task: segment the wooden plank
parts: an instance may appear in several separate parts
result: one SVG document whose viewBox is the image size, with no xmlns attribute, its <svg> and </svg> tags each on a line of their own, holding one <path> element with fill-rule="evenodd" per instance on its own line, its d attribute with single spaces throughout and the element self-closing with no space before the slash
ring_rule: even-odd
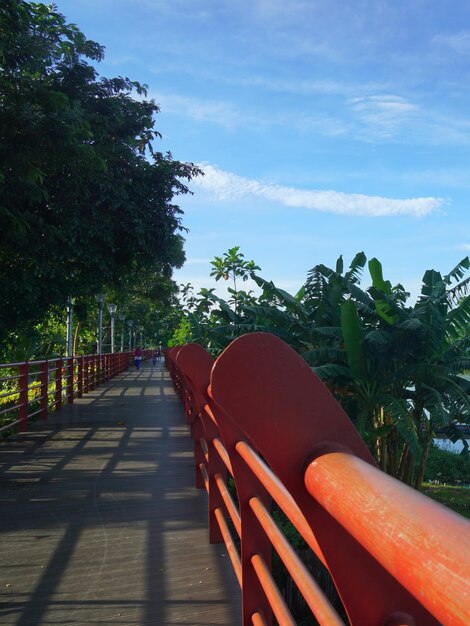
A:
<svg viewBox="0 0 470 626">
<path fill-rule="evenodd" d="M 92 624 L 160 625 L 183 624 L 189 626 L 240 624 L 240 591 L 223 546 L 209 545 L 206 521 L 206 493 L 195 489 L 192 444 L 180 405 L 167 374 L 161 367 L 150 365 L 137 372 L 132 369 L 68 406 L 33 433 L 0 446 L 0 621 L 1 625 Z"/>
</svg>

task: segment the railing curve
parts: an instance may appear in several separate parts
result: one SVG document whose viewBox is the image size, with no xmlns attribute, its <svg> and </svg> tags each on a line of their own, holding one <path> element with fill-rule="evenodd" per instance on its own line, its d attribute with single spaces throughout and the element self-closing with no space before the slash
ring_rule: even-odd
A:
<svg viewBox="0 0 470 626">
<path fill-rule="evenodd" d="M 352 626 L 414 626 L 444 624 L 469 625 L 470 621 L 470 522 L 378 470 L 367 448 L 339 404 L 297 353 L 275 336 L 257 332 L 235 339 L 216 361 L 199 345 L 189 344 L 166 351 L 166 363 L 183 403 L 194 441 L 197 486 L 207 489 L 210 542 L 224 541 L 242 591 L 243 625 L 272 625 L 273 615 L 281 626 L 296 624 L 271 574 L 271 555 L 273 546 L 320 624 L 344 623 L 277 526 L 270 512 L 273 499 L 330 573 Z M 234 477 L 236 498 L 227 486 L 227 476 Z"/>
</svg>

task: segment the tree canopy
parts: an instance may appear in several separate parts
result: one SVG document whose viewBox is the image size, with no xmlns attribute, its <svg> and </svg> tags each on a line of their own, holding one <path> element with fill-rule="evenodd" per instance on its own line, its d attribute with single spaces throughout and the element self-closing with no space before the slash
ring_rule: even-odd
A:
<svg viewBox="0 0 470 626">
<path fill-rule="evenodd" d="M 246 333 L 262 331 L 275 334 L 296 350 L 323 380 L 351 418 L 383 470 L 419 488 L 422 482 L 432 439 L 436 431 L 443 430 L 453 439 L 462 438 L 466 454 L 469 448 L 457 424 L 470 421 L 470 381 L 461 374 L 470 372 L 470 296 L 466 294 L 470 279 L 462 280 L 470 268 L 470 259 L 466 256 L 448 274 L 442 275 L 434 270 L 427 270 L 423 276 L 421 292 L 415 304 L 408 303 L 409 295 L 401 284 L 394 285 L 384 279 L 381 262 L 375 258 L 368 260 L 364 252 L 358 252 L 347 269 L 340 255 L 334 269 L 321 264 L 315 265 L 308 273 L 307 280 L 296 295 L 291 295 L 255 273 L 256 266 L 251 261 L 249 276 L 263 290 L 259 295 L 245 294 L 235 309 L 214 293 L 215 289 L 203 289 L 195 296 L 189 284 L 180 289 L 183 316 L 174 339 L 178 342 L 197 341 L 217 356 L 234 338 Z M 244 260 L 237 246 L 212 262 L 212 276 L 229 277 L 228 260 L 232 255 Z M 361 277 L 366 263 L 369 271 L 370 286 L 366 289 L 361 288 Z"/>
<path fill-rule="evenodd" d="M 54 6 L 17 0 L 4 0 L 0 9 L 0 340 L 13 330 L 40 320 L 51 306 L 64 304 L 68 294 L 78 296 L 129 283 L 142 270 L 169 278 L 173 269 L 184 262 L 181 210 L 174 202 L 175 195 L 189 193 L 185 182 L 201 172 L 194 165 L 174 160 L 171 154 L 154 151 L 153 142 L 161 136 L 154 128 L 158 105 L 147 98 L 146 86 L 122 77 L 101 78 L 94 67 L 103 57 L 103 47 L 85 37 L 75 25 L 69 24 Z"/>
</svg>

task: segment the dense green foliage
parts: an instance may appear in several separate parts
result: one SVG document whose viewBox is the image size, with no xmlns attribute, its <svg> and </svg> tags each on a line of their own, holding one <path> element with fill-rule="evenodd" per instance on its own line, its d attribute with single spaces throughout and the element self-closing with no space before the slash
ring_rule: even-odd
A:
<svg viewBox="0 0 470 626">
<path fill-rule="evenodd" d="M 470 456 L 455 453 L 432 445 L 430 449 L 429 455 L 424 477 L 425 481 L 443 484 L 454 485 L 462 484 L 466 485 L 470 485 Z"/>
<path fill-rule="evenodd" d="M 194 296 L 189 284 L 182 289 L 181 297 L 191 329 L 191 340 L 200 342 L 216 356 L 233 339 L 244 333 L 262 331 L 276 334 L 298 352 L 324 381 L 351 418 L 383 470 L 417 487 L 421 486 L 433 436 L 436 430 L 446 428 L 450 435 L 457 434 L 455 423 L 470 421 L 470 382 L 460 374 L 470 368 L 470 298 L 460 293 L 470 263 L 467 257 L 445 276 L 432 269 L 425 272 L 420 295 L 414 304 L 408 304 L 409 295 L 400 284 L 394 286 L 383 278 L 382 266 L 376 258 L 368 262 L 364 253 L 359 252 L 346 270 L 341 256 L 333 269 L 320 264 L 313 267 L 300 291 L 294 297 L 251 271 L 250 276 L 262 290 L 257 298 L 251 293 L 238 292 L 236 308 L 215 295 L 213 289 L 204 289 Z M 223 276 L 223 260 L 240 253 L 234 247 L 223 257 L 217 257 L 212 264 Z M 366 264 L 370 275 L 370 287 L 363 289 L 360 282 Z M 244 267 L 233 267 L 232 273 L 242 275 Z"/>
<path fill-rule="evenodd" d="M 0 9 L 0 340 L 4 342 L 13 331 L 15 343 L 54 307 L 64 307 L 68 295 L 86 297 L 104 289 L 127 289 L 128 285 L 137 282 L 144 267 L 149 282 L 169 280 L 173 267 L 181 266 L 184 259 L 180 208 L 173 203 L 175 195 L 189 191 L 181 180 L 189 180 L 199 172 L 195 166 L 173 160 L 171 155 L 154 151 L 152 142 L 160 135 L 154 128 L 154 119 L 159 107 L 151 100 L 147 100 L 145 87 L 127 78 L 100 78 L 94 66 L 103 56 L 103 48 L 85 37 L 76 26 L 68 24 L 54 7 L 17 0 L 3 0 Z"/>
<path fill-rule="evenodd" d="M 424 489 L 424 493 L 428 496 L 446 506 L 462 516 L 470 519 L 470 490 L 466 487 L 443 485 L 425 485 Z"/>
</svg>

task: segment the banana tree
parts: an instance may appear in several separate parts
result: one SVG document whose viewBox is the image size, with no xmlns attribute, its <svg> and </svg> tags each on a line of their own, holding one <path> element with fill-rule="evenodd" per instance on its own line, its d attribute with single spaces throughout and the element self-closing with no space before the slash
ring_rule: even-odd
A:
<svg viewBox="0 0 470 626">
<path fill-rule="evenodd" d="M 315 367 L 316 373 L 326 380 L 336 392 L 348 413 L 384 471 L 395 474 L 398 466 L 398 438 L 405 439 L 412 450 L 417 451 L 419 444 L 410 422 L 408 403 L 401 392 L 405 382 L 398 374 L 401 355 L 398 349 L 399 343 L 392 329 L 383 327 L 377 315 L 373 321 L 369 310 L 366 322 L 359 312 L 360 308 L 357 303 L 351 298 L 340 305 L 340 310 L 343 357 L 335 362 Z"/>
<path fill-rule="evenodd" d="M 467 421 L 470 415 L 469 382 L 458 375 L 470 367 L 469 357 L 470 341 L 468 329 L 470 320 L 470 297 L 463 298 L 455 305 L 451 292 L 470 264 L 466 257 L 445 277 L 430 269 L 424 274 L 421 295 L 414 307 L 405 306 L 407 294 L 401 285 L 394 287 L 382 278 L 382 268 L 377 258 L 368 262 L 373 285 L 369 290 L 375 308 L 375 321 L 360 319 L 357 313 L 360 307 L 352 302 L 342 304 L 342 329 L 350 372 L 361 406 L 359 425 L 366 433 L 376 435 L 376 455 L 382 468 L 419 488 L 422 482 L 431 443 L 436 429 L 442 427 L 450 428 L 454 420 Z"/>
<path fill-rule="evenodd" d="M 444 276 L 434 270 L 429 270 L 424 274 L 421 295 L 411 311 L 408 319 L 399 326 L 404 330 L 407 351 L 403 369 L 410 382 L 408 396 L 413 405 L 413 416 L 416 430 L 422 445 L 422 451 L 416 471 L 415 482 L 416 487 L 420 487 L 423 479 L 425 467 L 433 437 L 437 428 L 452 428 L 453 421 L 466 422 L 470 421 L 470 383 L 460 375 L 470 368 L 470 296 L 465 296 L 456 303 L 453 296 L 464 273 L 470 266 L 469 258 L 465 257 L 450 273 Z"/>
</svg>

